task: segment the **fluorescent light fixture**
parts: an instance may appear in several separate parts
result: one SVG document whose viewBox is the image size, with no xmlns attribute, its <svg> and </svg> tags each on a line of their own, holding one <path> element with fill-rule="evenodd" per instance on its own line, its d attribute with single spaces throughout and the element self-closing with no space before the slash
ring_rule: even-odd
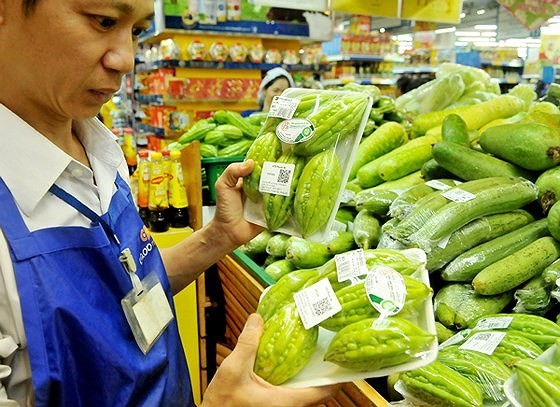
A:
<svg viewBox="0 0 560 407">
<path fill-rule="evenodd" d="M 445 33 L 454 32 L 456 31 L 456 27 L 450 27 L 448 28 L 436 29 L 435 32 L 437 34 L 441 34 Z"/>
<path fill-rule="evenodd" d="M 493 31 L 485 31 L 481 33 L 482 38 L 483 37 L 495 37 L 497 36 L 497 32 Z"/>
<path fill-rule="evenodd" d="M 480 32 L 474 31 L 456 31 L 455 34 L 456 36 L 465 37 L 478 37 L 480 36 Z"/>
<path fill-rule="evenodd" d="M 454 45 L 457 46 L 464 46 L 468 45 L 468 42 L 458 41 L 456 41 Z"/>
<path fill-rule="evenodd" d="M 468 37 L 457 37 L 456 39 L 457 41 L 468 42 L 494 42 L 496 41 L 495 38 L 486 38 Z"/>
<path fill-rule="evenodd" d="M 482 24 L 478 24 L 480 25 L 475 25 L 474 28 L 476 30 L 495 30 L 497 29 L 497 25 L 489 24 L 488 25 Z"/>
<path fill-rule="evenodd" d="M 480 9 L 476 11 L 477 15 L 481 15 L 485 14 L 486 10 L 484 9 Z"/>
<path fill-rule="evenodd" d="M 487 47 L 497 47 L 498 45 L 498 43 L 496 42 L 484 41 L 480 41 L 482 42 L 476 42 L 472 43 L 476 46 Z"/>
</svg>

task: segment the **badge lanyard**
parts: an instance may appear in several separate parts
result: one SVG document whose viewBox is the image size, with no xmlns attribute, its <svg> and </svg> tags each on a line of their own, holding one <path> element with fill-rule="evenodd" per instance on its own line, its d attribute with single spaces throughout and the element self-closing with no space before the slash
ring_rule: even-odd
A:
<svg viewBox="0 0 560 407">
<path fill-rule="evenodd" d="M 74 208 L 93 222 L 101 225 L 108 237 L 119 247 L 120 253 L 118 260 L 131 279 L 133 288 L 121 301 L 121 306 L 138 345 L 144 354 L 148 352 L 158 339 L 174 317 L 168 300 L 160 282 L 155 272 L 151 272 L 141 281 L 136 272 L 137 268 L 129 247 L 123 249 L 117 235 L 106 221 L 76 198 L 53 183 L 49 191 Z"/>
<path fill-rule="evenodd" d="M 55 184 L 50 187 L 49 191 L 59 198 L 73 207 L 93 222 L 100 224 L 109 238 L 119 247 L 120 253 L 118 259 L 122 266 L 129 276 L 131 280 L 135 294 L 139 295 L 142 292 L 143 288 L 140 280 L 136 273 L 137 268 L 131 252 L 128 247 L 121 250 L 121 245 L 120 241 L 110 225 L 96 213 L 72 195 Z"/>
</svg>

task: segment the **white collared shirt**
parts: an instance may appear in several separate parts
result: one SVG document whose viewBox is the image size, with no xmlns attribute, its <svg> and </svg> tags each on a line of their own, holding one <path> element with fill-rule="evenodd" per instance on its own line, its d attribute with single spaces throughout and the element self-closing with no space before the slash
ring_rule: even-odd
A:
<svg viewBox="0 0 560 407">
<path fill-rule="evenodd" d="M 54 182 L 100 215 L 107 211 L 113 194 L 116 188 L 114 183 L 117 172 L 128 181 L 128 170 L 121 150 L 112 133 L 97 118 L 74 123 L 74 130 L 85 148 L 92 169 L 85 166 L 61 150 L 7 108 L 0 103 L 0 142 L 3 154 L 0 160 L 0 176 L 11 191 L 25 223 L 31 231 L 54 226 L 90 226 L 90 220 L 59 198 L 48 192 Z M 6 240 L 0 229 L 0 406 L 11 405 L 9 399 L 15 400 L 22 405 L 32 405 L 32 391 L 31 376 L 20 305 L 12 264 Z M 14 352 L 16 344 L 21 350 Z"/>
</svg>

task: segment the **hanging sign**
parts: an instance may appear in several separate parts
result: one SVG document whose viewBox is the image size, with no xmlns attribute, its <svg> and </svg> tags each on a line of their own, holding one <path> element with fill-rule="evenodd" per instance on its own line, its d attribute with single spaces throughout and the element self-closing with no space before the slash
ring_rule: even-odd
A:
<svg viewBox="0 0 560 407">
<path fill-rule="evenodd" d="M 543 34 L 541 37 L 541 43 L 539 53 L 539 60 L 544 61 L 545 64 L 558 65 L 560 64 L 560 35 L 547 35 Z"/>
<path fill-rule="evenodd" d="M 323 11 L 328 10 L 327 0 L 306 0 L 304 3 L 300 0 L 252 0 L 248 2 L 255 5 L 257 5 L 293 9 L 311 11 Z"/>
<path fill-rule="evenodd" d="M 399 17 L 400 10 L 399 9 L 400 0 L 365 0 L 361 1 L 349 0 L 332 0 L 332 10 L 338 12 L 343 12 L 358 15 L 393 17 Z"/>
<path fill-rule="evenodd" d="M 401 18 L 411 20 L 426 21 L 444 23 L 458 24 L 460 21 L 460 15 L 462 7 L 462 0 L 402 0 Z"/>
<path fill-rule="evenodd" d="M 553 16 L 560 14 L 560 3 L 556 0 L 497 0 L 501 5 L 512 14 L 528 29 L 532 31 L 543 25 L 547 20 Z"/>
</svg>

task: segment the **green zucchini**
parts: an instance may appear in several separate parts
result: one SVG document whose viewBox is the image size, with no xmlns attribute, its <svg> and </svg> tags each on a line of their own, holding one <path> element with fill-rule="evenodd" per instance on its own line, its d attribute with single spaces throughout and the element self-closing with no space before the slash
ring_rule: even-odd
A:
<svg viewBox="0 0 560 407">
<path fill-rule="evenodd" d="M 547 213 L 560 197 L 560 167 L 555 167 L 545 171 L 539 176 L 535 182 L 538 189 L 539 199 L 539 203 L 544 213 Z"/>
<path fill-rule="evenodd" d="M 379 166 L 393 157 L 400 156 L 403 152 L 412 150 L 421 145 L 431 145 L 435 144 L 437 140 L 432 137 L 423 136 L 412 140 L 369 162 L 360 167 L 356 173 L 356 178 L 359 184 L 363 188 L 369 188 L 381 183 L 385 180 L 379 175 Z"/>
<path fill-rule="evenodd" d="M 277 281 L 283 276 L 296 269 L 292 262 L 286 259 L 280 259 L 270 264 L 266 267 L 264 271 L 272 278 Z"/>
<path fill-rule="evenodd" d="M 471 180 L 489 177 L 501 176 L 508 177 L 523 177 L 531 180 L 535 179 L 535 175 L 510 163 L 500 159 L 459 144 L 445 141 L 442 141 L 433 146 L 432 153 L 435 160 L 445 169 L 461 179 L 466 181 Z"/>
<path fill-rule="evenodd" d="M 560 203 L 556 202 L 550 209 L 547 215 L 547 226 L 550 233 L 557 241 L 560 241 Z"/>
<path fill-rule="evenodd" d="M 526 225 L 534 220 L 533 216 L 523 210 L 517 210 L 511 212 L 486 216 L 474 220 L 452 233 L 446 244 L 434 247 L 427 257 L 427 262 L 426 267 L 430 272 L 439 269 L 462 253 L 475 246 L 493 239 L 515 230 Z"/>
<path fill-rule="evenodd" d="M 353 224 L 353 231 L 354 239 L 358 247 L 365 249 L 371 249 L 376 247 L 381 236 L 381 228 L 379 220 L 370 212 L 364 209 L 357 214 Z"/>
<path fill-rule="evenodd" d="M 560 163 L 560 130 L 538 123 L 512 123 L 489 128 L 480 135 L 479 142 L 483 149 L 494 155 L 528 170 L 541 171 L 554 167 Z"/>
<path fill-rule="evenodd" d="M 413 148 L 396 153 L 378 163 L 378 175 L 385 181 L 390 181 L 398 179 L 404 176 L 417 171 L 421 169 L 422 165 L 427 161 L 432 158 L 432 146 L 429 144 L 422 144 Z"/>
<path fill-rule="evenodd" d="M 524 206 L 537 199 L 537 191 L 534 184 L 524 178 L 513 178 L 497 177 L 500 183 L 494 187 L 490 187 L 480 191 L 470 200 L 458 202 L 451 202 L 445 205 L 432 216 L 420 229 L 410 236 L 409 239 L 427 252 L 442 239 L 448 236 L 454 231 L 471 221 L 481 216 L 511 211 Z"/>
<path fill-rule="evenodd" d="M 540 238 L 548 235 L 548 231 L 545 219 L 541 219 L 508 233 L 476 246 L 470 249 L 458 256 L 447 265 L 441 274 L 442 278 L 447 281 L 454 281 L 469 282 L 483 269 L 488 266 L 526 246 Z"/>
<path fill-rule="evenodd" d="M 423 183 L 412 186 L 401 193 L 391 204 L 389 210 L 389 215 L 396 218 L 401 219 L 405 217 L 412 209 L 419 199 L 433 192 L 448 189 L 457 185 L 451 179 L 438 179 L 436 180 L 430 180 L 434 183 Z"/>
<path fill-rule="evenodd" d="M 413 233 L 419 230 L 428 220 L 434 216 L 437 211 L 449 202 L 447 198 L 441 194 L 442 190 L 437 190 L 422 197 L 418 200 L 408 215 L 404 217 L 398 225 L 389 232 L 390 236 L 395 239 L 407 243 Z M 452 192 L 458 189 L 474 194 L 491 187 L 501 185 L 502 178 L 492 177 L 466 182 L 448 190 Z"/>
<path fill-rule="evenodd" d="M 433 158 L 427 161 L 422 165 L 421 170 L 421 175 L 426 181 L 434 179 L 447 178 L 455 178 L 456 176 L 444 168 Z"/>
<path fill-rule="evenodd" d="M 397 198 L 398 194 L 396 192 L 389 190 L 382 190 L 369 188 L 363 190 L 356 194 L 354 201 L 357 210 L 366 209 L 375 214 L 383 216 L 387 215 L 389 208 L 393 201 Z"/>
<path fill-rule="evenodd" d="M 448 114 L 443 120 L 441 127 L 441 137 L 443 141 L 446 141 L 460 144 L 465 146 L 469 146 L 470 142 L 469 131 L 465 122 L 459 115 L 455 114 Z"/>
<path fill-rule="evenodd" d="M 467 327 L 475 320 L 483 316 L 500 312 L 510 303 L 513 298 L 513 292 L 509 292 L 492 296 L 484 296 L 477 294 L 469 284 L 453 283 L 443 287 L 439 290 L 434 298 L 434 312 L 436 320 L 445 326 L 450 329 L 463 329 Z"/>
<path fill-rule="evenodd" d="M 338 232 L 336 236 L 326 243 L 327 252 L 332 255 L 341 254 L 356 248 L 356 244 L 355 242 L 353 233 L 348 231 Z"/>
<path fill-rule="evenodd" d="M 560 257 L 560 244 L 552 237 L 546 236 L 537 240 L 525 247 L 485 268 L 479 272 L 472 282 L 472 286 L 477 293 L 483 295 L 494 295 L 506 292 L 515 288 L 540 273 L 555 260 Z"/>
<path fill-rule="evenodd" d="M 358 147 L 349 175 L 349 180 L 353 180 L 360 168 L 366 164 L 404 144 L 407 140 L 406 130 L 400 124 L 393 122 L 387 122 L 375 130 L 372 134 L 362 141 Z"/>
</svg>

